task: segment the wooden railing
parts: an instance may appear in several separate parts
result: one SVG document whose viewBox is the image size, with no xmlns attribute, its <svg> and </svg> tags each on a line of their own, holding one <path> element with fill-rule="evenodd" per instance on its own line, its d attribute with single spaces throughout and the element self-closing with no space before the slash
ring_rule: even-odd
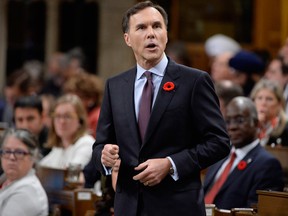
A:
<svg viewBox="0 0 288 216">
<path fill-rule="evenodd" d="M 96 195 L 92 189 L 87 189 L 80 186 L 76 182 L 75 184 L 67 183 L 66 179 L 67 175 L 67 171 L 66 170 L 46 168 L 44 167 L 37 167 L 37 175 L 41 182 L 47 194 L 49 203 L 49 207 L 51 215 L 71 216 L 85 216 L 87 212 L 95 210 L 95 206 L 96 202 L 100 201 L 102 198 Z"/>
</svg>

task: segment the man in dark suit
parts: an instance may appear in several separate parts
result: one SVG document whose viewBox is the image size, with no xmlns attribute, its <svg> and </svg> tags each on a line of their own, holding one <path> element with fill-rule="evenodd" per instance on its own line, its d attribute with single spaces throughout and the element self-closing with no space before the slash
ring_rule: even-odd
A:
<svg viewBox="0 0 288 216">
<path fill-rule="evenodd" d="M 123 17 L 122 24 L 125 42 L 133 51 L 137 62 L 137 66 L 107 81 L 97 130 L 97 140 L 93 147 L 93 159 L 98 170 L 106 175 L 111 174 L 111 170 L 119 157 L 121 161 L 116 186 L 115 203 L 114 201 L 115 216 L 157 216 L 161 215 L 170 216 L 180 215 L 191 216 L 205 216 L 204 194 L 200 178 L 200 171 L 225 157 L 230 152 L 230 144 L 224 121 L 220 112 L 218 99 L 214 91 L 212 81 L 207 73 L 177 64 L 168 58 L 164 52 L 168 40 L 167 33 L 167 15 L 163 8 L 148 1 L 139 3 L 128 10 Z M 141 111 L 144 103 L 141 97 L 142 91 L 146 93 L 146 84 L 151 87 L 151 79 L 147 77 L 152 73 L 153 95 L 151 117 L 141 118 L 145 111 Z M 142 127 L 137 127 L 140 120 L 149 120 L 146 132 L 143 133 Z"/>
<path fill-rule="evenodd" d="M 230 155 L 236 152 L 236 157 L 229 172 L 228 176 L 222 185 L 218 189 L 218 193 L 211 197 L 215 188 L 215 186 L 223 176 L 230 157 L 226 158 L 211 166 L 206 173 L 204 184 L 205 198 L 205 203 L 214 203 L 216 207 L 226 209 L 247 207 L 251 207 L 252 204 L 256 204 L 258 200 L 256 190 L 283 190 L 283 175 L 281 166 L 278 160 L 269 153 L 261 146 L 257 137 L 257 127 L 258 123 L 257 112 L 254 103 L 248 98 L 239 96 L 235 98 L 228 104 L 225 117 L 228 131 L 233 146 Z"/>
<path fill-rule="evenodd" d="M 49 129 L 48 128 L 44 123 L 44 119 L 43 106 L 42 101 L 40 97 L 36 95 L 31 95 L 29 96 L 23 96 L 17 99 L 14 105 L 13 109 L 14 115 L 14 119 L 15 127 L 18 129 L 24 129 L 28 130 L 34 134 L 38 139 L 39 146 L 40 152 L 42 157 L 46 156 L 51 150 L 52 149 L 45 146 L 47 141 Z"/>
</svg>

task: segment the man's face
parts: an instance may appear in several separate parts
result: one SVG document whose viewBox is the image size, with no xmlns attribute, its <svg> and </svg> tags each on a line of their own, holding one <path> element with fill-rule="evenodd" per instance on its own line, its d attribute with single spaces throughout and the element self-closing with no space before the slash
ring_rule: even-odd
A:
<svg viewBox="0 0 288 216">
<path fill-rule="evenodd" d="M 148 7 L 131 16 L 129 23 L 129 31 L 124 34 L 124 38 L 127 45 L 131 47 L 134 53 L 137 63 L 144 68 L 148 69 L 154 66 L 159 63 L 163 56 L 164 51 L 168 40 L 166 26 L 163 18 L 159 11 L 152 7 Z"/>
<path fill-rule="evenodd" d="M 234 74 L 233 73 L 230 68 L 228 63 L 230 58 L 234 55 L 233 54 L 228 52 L 224 52 L 226 53 L 218 54 L 220 55 L 216 56 L 211 66 L 211 75 L 212 79 L 216 82 L 216 81 L 227 80 L 231 80 Z"/>
<path fill-rule="evenodd" d="M 249 144 L 256 138 L 257 128 L 256 122 L 253 121 L 250 114 L 249 109 L 239 104 L 233 103 L 232 101 L 227 107 L 225 119 L 229 136 L 232 143 L 235 147 L 236 148 L 240 148 Z"/>
<path fill-rule="evenodd" d="M 273 59 L 268 66 L 267 70 L 265 72 L 265 77 L 270 80 L 272 80 L 277 82 L 284 88 L 285 83 L 286 85 L 287 79 L 288 77 L 283 74 L 282 70 L 281 66 L 282 67 L 281 61 L 278 59 Z"/>
<path fill-rule="evenodd" d="M 15 109 L 14 114 L 15 124 L 16 128 L 21 129 L 26 129 L 32 133 L 36 135 L 39 135 L 44 125 L 43 122 L 44 121 L 43 117 L 36 108 L 19 108 L 19 107 Z"/>
</svg>

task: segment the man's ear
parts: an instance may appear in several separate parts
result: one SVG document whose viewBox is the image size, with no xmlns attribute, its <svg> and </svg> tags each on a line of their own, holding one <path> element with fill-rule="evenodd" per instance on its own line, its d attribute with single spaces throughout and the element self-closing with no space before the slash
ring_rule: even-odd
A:
<svg viewBox="0 0 288 216">
<path fill-rule="evenodd" d="M 127 46 L 131 47 L 130 38 L 128 33 L 124 33 L 124 39 L 127 45 Z"/>
</svg>

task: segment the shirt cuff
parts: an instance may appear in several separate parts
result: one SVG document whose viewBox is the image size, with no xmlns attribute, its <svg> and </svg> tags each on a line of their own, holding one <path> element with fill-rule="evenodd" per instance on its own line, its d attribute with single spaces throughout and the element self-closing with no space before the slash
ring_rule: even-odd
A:
<svg viewBox="0 0 288 216">
<path fill-rule="evenodd" d="M 167 158 L 168 158 L 171 164 L 174 171 L 175 172 L 171 175 L 170 175 L 176 182 L 179 178 L 179 177 L 177 169 L 174 162 L 171 157 L 168 156 Z"/>
<path fill-rule="evenodd" d="M 108 168 L 102 164 L 102 165 L 104 169 L 106 177 L 107 175 L 111 175 L 112 173 L 112 168 Z"/>
</svg>

